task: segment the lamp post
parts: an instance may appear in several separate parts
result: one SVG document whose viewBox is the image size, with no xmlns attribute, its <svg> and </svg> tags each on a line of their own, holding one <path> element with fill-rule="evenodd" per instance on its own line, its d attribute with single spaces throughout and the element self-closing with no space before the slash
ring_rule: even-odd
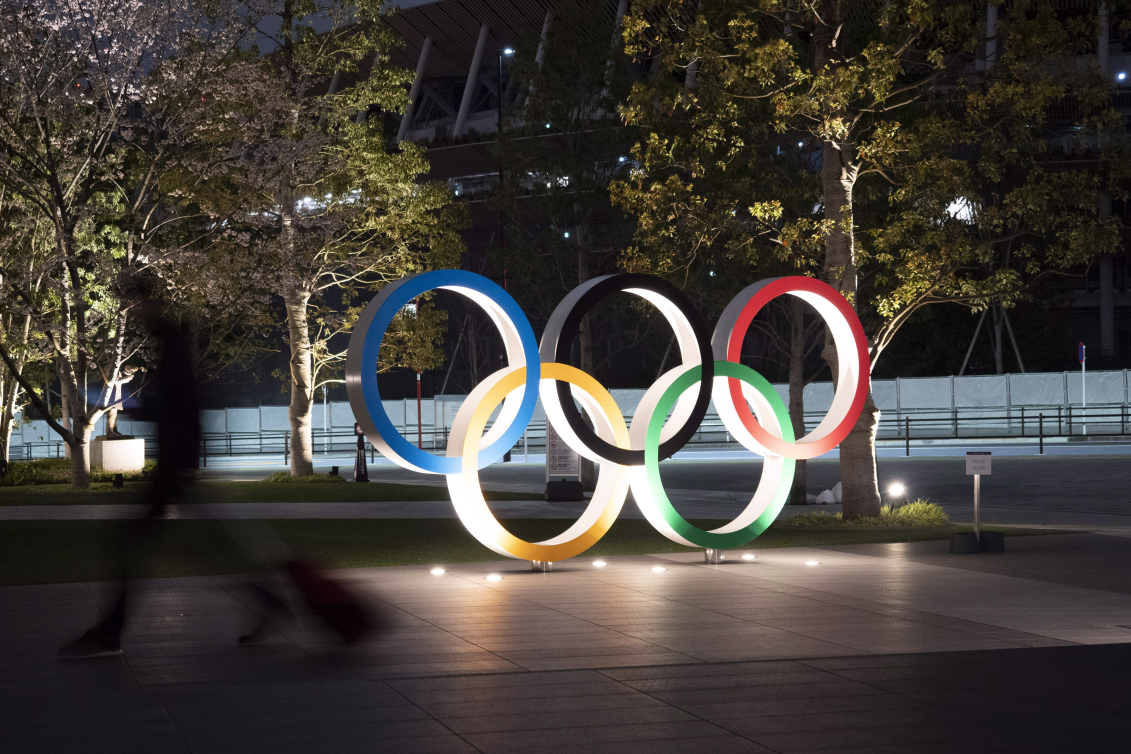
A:
<svg viewBox="0 0 1131 754">
<path fill-rule="evenodd" d="M 498 73 L 497 92 L 498 96 L 497 111 L 497 139 L 501 138 L 502 132 L 502 120 L 505 92 L 503 85 L 503 58 L 512 56 L 515 49 L 508 47 L 503 47 L 498 54 Z M 501 249 L 505 256 L 505 216 L 503 207 L 500 202 L 499 217 L 499 229 Z M 503 189 L 504 171 L 501 158 L 499 164 L 498 184 L 500 195 Z M 504 266 L 503 275 L 503 289 L 507 289 L 506 271 Z"/>
</svg>

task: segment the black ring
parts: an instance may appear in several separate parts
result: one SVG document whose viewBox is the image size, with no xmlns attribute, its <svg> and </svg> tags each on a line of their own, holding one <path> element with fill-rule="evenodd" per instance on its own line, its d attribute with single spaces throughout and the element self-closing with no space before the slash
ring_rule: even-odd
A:
<svg viewBox="0 0 1131 754">
<path fill-rule="evenodd" d="M 702 372 L 697 399 L 685 425 L 675 434 L 659 446 L 659 461 L 669 458 L 685 446 L 699 428 L 708 410 L 712 394 L 714 371 L 714 358 L 710 340 L 700 314 L 685 295 L 671 283 L 661 278 L 641 273 L 619 273 L 602 278 L 575 301 L 559 330 L 557 343 L 552 344 L 555 361 L 568 365 L 573 341 L 583 319 L 593 306 L 608 295 L 628 289 L 641 289 L 659 294 L 676 306 L 687 320 L 699 346 Z M 568 423 L 581 442 L 601 457 L 624 466 L 644 466 L 644 450 L 623 449 L 604 441 L 586 425 L 573 400 L 570 385 L 559 381 L 556 386 L 562 410 Z"/>
</svg>

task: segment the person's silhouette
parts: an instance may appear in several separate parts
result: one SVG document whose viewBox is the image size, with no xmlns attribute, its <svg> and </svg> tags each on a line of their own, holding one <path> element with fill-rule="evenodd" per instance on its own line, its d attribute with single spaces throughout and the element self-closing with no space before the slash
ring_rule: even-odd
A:
<svg viewBox="0 0 1131 754">
<path fill-rule="evenodd" d="M 187 338 L 174 324 L 162 317 L 159 305 L 147 297 L 136 305 L 138 319 L 163 345 L 159 361 L 150 375 L 142 411 L 134 416 L 157 424 L 158 456 L 150 496 L 150 506 L 146 516 L 130 524 L 123 549 L 120 592 L 108 616 L 58 651 L 66 658 L 87 658 L 121 654 L 121 634 L 126 622 L 130 577 L 138 573 L 137 563 L 143 550 L 153 546 L 159 522 L 165 515 L 167 506 L 178 498 L 198 467 L 200 436 L 198 392 Z M 303 561 L 288 555 L 276 536 L 259 526 L 255 533 L 239 535 L 229 527 L 228 536 L 236 554 L 253 572 L 270 562 L 268 570 L 284 565 L 307 604 L 346 643 L 352 643 L 370 630 L 371 622 L 366 610 L 343 585 Z M 238 639 L 242 645 L 267 640 L 280 619 L 294 615 L 288 605 L 263 583 L 249 583 L 260 610 L 258 626 Z M 265 549 L 277 550 L 271 559 L 251 557 L 249 550 Z"/>
<path fill-rule="evenodd" d="M 61 654 L 68 657 L 92 657 L 120 654 L 120 639 L 126 616 L 129 572 L 135 564 L 141 540 L 150 539 L 157 520 L 164 517 L 167 506 L 178 497 L 198 466 L 200 437 L 198 389 L 187 339 L 177 326 L 162 316 L 159 303 L 147 297 L 133 307 L 137 321 L 162 343 L 160 358 L 151 373 L 142 408 L 134 413 L 136 419 L 155 422 L 157 426 L 158 457 L 150 493 L 150 507 L 145 517 L 132 523 L 129 528 L 123 554 L 121 590 L 108 617 L 59 650 Z"/>
</svg>

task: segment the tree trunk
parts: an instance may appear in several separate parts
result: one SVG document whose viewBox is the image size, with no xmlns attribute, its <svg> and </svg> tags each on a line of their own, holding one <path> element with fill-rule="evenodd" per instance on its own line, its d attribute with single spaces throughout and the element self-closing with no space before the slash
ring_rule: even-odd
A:
<svg viewBox="0 0 1131 754">
<path fill-rule="evenodd" d="M 310 293 L 302 289 L 292 289 L 284 295 L 289 336 L 291 385 L 289 412 L 291 452 L 291 476 L 308 476 L 313 474 L 312 421 L 313 389 L 313 360 L 308 328 L 307 309 Z"/>
<path fill-rule="evenodd" d="M 12 413 L 5 409 L 1 420 L 3 423 L 0 432 L 0 443 L 2 443 L 2 448 L 0 448 L 0 459 L 5 463 L 10 462 L 10 443 L 14 422 Z"/>
<path fill-rule="evenodd" d="M 72 489 L 81 490 L 87 490 L 90 486 L 90 459 L 89 455 L 91 428 L 85 425 L 79 430 L 77 420 L 72 431 L 76 441 L 73 445 L 69 443 L 67 445 L 70 451 L 70 465 Z"/>
<path fill-rule="evenodd" d="M 848 139 L 840 140 L 830 135 L 823 142 L 821 177 L 824 195 L 825 218 L 834 224 L 826 240 L 825 278 L 827 283 L 843 294 L 853 308 L 857 308 L 857 272 L 854 255 L 853 190 L 858 168 L 855 163 L 854 144 Z M 874 439 L 878 413 L 869 391 L 866 405 L 850 435 L 841 443 L 840 454 L 843 512 L 845 518 L 880 515 L 880 497 L 877 481 Z M 847 14 L 847 4 L 833 0 L 822 5 L 824 23 L 817 26 L 814 35 L 815 64 L 818 69 L 844 65 L 842 54 L 835 44 Z M 831 332 L 826 328 L 822 357 L 828 362 L 835 383 L 838 377 L 838 358 Z M 830 119 L 844 114 L 830 111 L 824 114 Z"/>
<path fill-rule="evenodd" d="M 107 437 L 117 436 L 119 433 L 117 427 L 117 422 L 119 410 L 117 402 L 121 399 L 122 385 L 120 381 L 115 383 L 110 392 L 110 400 L 113 407 L 108 411 L 105 429 L 105 433 Z"/>
<path fill-rule="evenodd" d="M 90 485 L 90 472 L 89 443 L 91 427 L 84 421 L 85 417 L 75 410 L 80 403 L 78 397 L 78 386 L 71 377 L 74 373 L 60 369 L 60 394 L 63 411 L 63 419 L 62 426 L 71 433 L 72 439 L 66 442 L 65 446 L 70 463 L 72 490 L 88 490 Z"/>
<path fill-rule="evenodd" d="M 0 402 L 2 402 L 2 409 L 0 409 L 0 458 L 5 462 L 10 461 L 10 444 L 11 436 L 14 425 L 14 411 L 18 395 L 21 389 L 14 375 L 8 375 L 5 371 L 4 376 L 0 377 Z M 17 362 L 17 372 L 21 374 L 25 360 L 21 357 Z"/>
<path fill-rule="evenodd" d="M 865 516 L 874 517 L 880 514 L 880 495 L 878 487 L 877 466 L 875 451 L 875 436 L 880 413 L 869 392 L 860 416 L 847 438 L 840 443 L 840 464 L 842 488 L 843 514 L 845 518 Z"/>
<path fill-rule="evenodd" d="M 590 319 L 587 315 L 582 320 L 579 327 L 580 361 L 580 369 L 588 374 L 593 375 L 593 346 Z M 587 243 L 587 226 L 583 223 L 578 223 L 575 229 L 578 249 L 578 280 L 579 284 L 586 282 L 590 277 Z M 594 491 L 596 484 L 596 465 L 592 460 L 585 458 L 579 458 L 579 478 L 584 491 Z M 583 415 L 588 425 L 592 426 L 587 416 Z"/>
<path fill-rule="evenodd" d="M 804 302 L 796 297 L 790 296 L 790 310 L 791 331 L 789 369 L 789 412 L 792 426 L 796 440 L 802 438 L 806 432 L 804 417 L 804 377 L 803 373 L 804 339 Z M 807 501 L 807 468 L 805 460 L 797 460 L 790 502 L 795 505 L 805 505 Z"/>
<path fill-rule="evenodd" d="M 60 373 L 60 399 L 61 419 L 60 423 L 65 430 L 69 431 L 73 431 L 72 425 L 70 419 L 70 402 L 68 398 L 65 379 Z M 64 450 L 65 458 L 71 459 L 71 443 L 64 443 Z"/>
<path fill-rule="evenodd" d="M 3 408 L 0 412 L 0 460 L 7 463 L 10 459 L 10 443 L 14 422 L 14 408 L 18 386 L 13 376 L 9 378 L 0 378 L 0 396 L 2 396 Z"/>
</svg>

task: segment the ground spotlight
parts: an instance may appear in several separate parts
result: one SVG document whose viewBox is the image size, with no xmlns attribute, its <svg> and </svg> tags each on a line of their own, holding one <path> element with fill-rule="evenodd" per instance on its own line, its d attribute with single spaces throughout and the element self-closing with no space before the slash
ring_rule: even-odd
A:
<svg viewBox="0 0 1131 754">
<path fill-rule="evenodd" d="M 486 577 L 487 581 L 493 582 L 497 582 L 503 579 L 499 574 L 491 574 Z"/>
<path fill-rule="evenodd" d="M 594 561 L 592 564 L 594 567 L 601 568 L 605 567 L 607 565 L 605 561 L 597 560 L 599 561 Z"/>
<path fill-rule="evenodd" d="M 742 559 L 747 561 L 751 561 L 755 559 L 755 556 L 751 554 L 743 554 Z"/>
<path fill-rule="evenodd" d="M 815 566 L 820 564 L 820 561 L 810 560 L 809 561 L 805 561 L 805 565 L 810 566 Z"/>
<path fill-rule="evenodd" d="M 430 573 L 437 576 L 445 573 L 444 569 L 438 567 L 430 570 Z"/>
<path fill-rule="evenodd" d="M 668 570 L 664 567 L 660 566 L 654 566 L 651 570 L 654 572 L 662 572 Z"/>
<path fill-rule="evenodd" d="M 890 485 L 888 489 L 890 496 L 898 498 L 903 497 L 906 492 L 906 488 L 904 484 L 897 482 Z"/>
</svg>

